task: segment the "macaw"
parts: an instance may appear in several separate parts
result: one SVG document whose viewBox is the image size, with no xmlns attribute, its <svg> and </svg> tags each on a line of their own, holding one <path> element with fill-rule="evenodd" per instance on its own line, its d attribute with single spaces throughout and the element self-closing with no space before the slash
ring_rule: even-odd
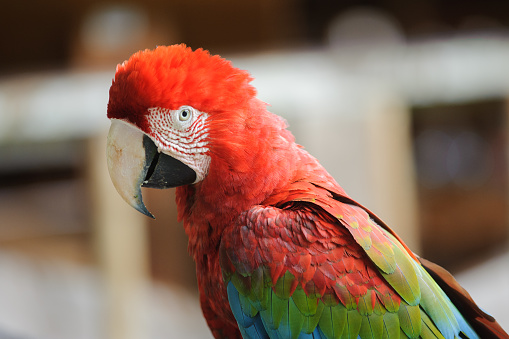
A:
<svg viewBox="0 0 509 339">
<path fill-rule="evenodd" d="M 172 45 L 138 52 L 118 66 L 110 88 L 107 115 L 111 122 L 107 143 L 108 166 L 113 184 L 126 202 L 145 215 L 152 216 L 143 203 L 141 187 L 164 188 L 176 187 L 177 219 L 182 220 L 189 239 L 188 249 L 195 262 L 201 305 L 205 319 L 215 338 L 491 338 L 509 338 L 496 320 L 480 309 L 447 271 L 413 253 L 398 236 L 377 216 L 349 196 L 311 155 L 296 143 L 284 120 L 267 110 L 267 104 L 258 99 L 249 73 L 234 67 L 231 62 L 202 49 L 193 50 L 185 45 Z"/>
</svg>

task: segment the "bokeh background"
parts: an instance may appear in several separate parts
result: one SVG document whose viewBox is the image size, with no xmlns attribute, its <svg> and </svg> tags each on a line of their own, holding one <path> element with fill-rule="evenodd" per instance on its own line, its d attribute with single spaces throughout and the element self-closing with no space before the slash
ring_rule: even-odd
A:
<svg viewBox="0 0 509 339">
<path fill-rule="evenodd" d="M 176 217 L 173 191 L 144 190 L 146 203 L 157 219 L 152 221 L 133 211 L 117 196 L 108 178 L 105 162 L 105 137 L 109 124 L 105 116 L 108 91 L 116 66 L 136 50 L 177 43 L 203 48 L 232 60 L 234 65 L 252 72 L 261 99 L 271 104 L 270 110 L 286 118 L 299 143 L 315 155 L 352 197 L 370 208 L 393 227 L 416 252 L 450 269 L 478 302 L 509 330 L 509 317 L 504 307 L 509 304 L 508 116 L 509 84 L 509 1 L 416 1 L 250 0 L 152 0 L 123 2 L 46 0 L 3 1 L 0 13 L 0 338 L 38 339 L 91 338 L 211 338 L 199 309 L 193 263 L 187 254 L 187 239 Z"/>
</svg>

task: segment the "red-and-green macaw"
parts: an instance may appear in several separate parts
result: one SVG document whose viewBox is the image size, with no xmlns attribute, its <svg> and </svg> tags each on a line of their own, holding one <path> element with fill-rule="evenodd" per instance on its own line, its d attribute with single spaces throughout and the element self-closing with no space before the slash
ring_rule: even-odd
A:
<svg viewBox="0 0 509 339">
<path fill-rule="evenodd" d="M 268 111 L 265 103 L 256 98 L 256 91 L 247 72 L 234 67 L 229 61 L 200 49 L 193 51 L 182 44 L 138 52 L 118 67 L 110 89 L 107 115 L 112 120 L 107 143 L 108 166 L 113 183 L 122 198 L 139 211 L 151 217 L 142 200 L 141 187 L 167 188 L 176 187 L 178 218 L 182 220 L 189 239 L 189 252 L 195 259 L 202 311 L 215 338 L 412 338 L 509 338 L 497 322 L 478 307 L 447 271 L 415 255 L 393 231 L 374 214 L 351 198 L 313 157 L 295 142 L 284 120 Z"/>
</svg>

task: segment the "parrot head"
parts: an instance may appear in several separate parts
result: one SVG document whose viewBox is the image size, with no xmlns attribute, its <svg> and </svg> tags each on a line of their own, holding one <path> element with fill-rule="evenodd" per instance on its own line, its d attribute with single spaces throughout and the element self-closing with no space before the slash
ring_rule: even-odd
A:
<svg viewBox="0 0 509 339">
<path fill-rule="evenodd" d="M 166 188 L 188 185 L 204 185 L 214 181 L 216 189 L 221 178 L 227 177 L 228 184 L 222 185 L 222 190 L 229 190 L 225 185 L 235 185 L 236 180 L 248 180 L 241 174 L 256 171 L 258 155 L 264 147 L 275 149 L 282 139 L 292 139 L 291 135 L 269 139 L 266 135 L 280 135 L 280 133 L 271 133 L 274 129 L 285 130 L 286 124 L 282 119 L 268 112 L 264 103 L 256 98 L 256 89 L 249 83 L 252 79 L 248 72 L 233 67 L 229 61 L 202 49 L 194 50 L 184 45 L 173 45 L 137 52 L 126 61 L 118 66 L 110 88 L 107 115 L 111 122 L 107 143 L 107 154 L 108 168 L 113 184 L 123 199 L 133 207 L 148 216 L 153 217 L 142 201 L 141 187 Z"/>
</svg>

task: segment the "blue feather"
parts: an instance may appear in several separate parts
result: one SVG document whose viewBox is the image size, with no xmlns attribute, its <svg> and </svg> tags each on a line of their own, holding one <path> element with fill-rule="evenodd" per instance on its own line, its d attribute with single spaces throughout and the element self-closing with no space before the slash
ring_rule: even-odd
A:
<svg viewBox="0 0 509 339">
<path fill-rule="evenodd" d="M 239 326 L 246 328 L 253 325 L 253 319 L 245 314 L 242 310 L 242 308 L 239 293 L 232 283 L 233 282 L 229 282 L 227 286 L 227 292 L 230 306 Z"/>
<path fill-rule="evenodd" d="M 242 305 L 239 293 L 231 281 L 227 284 L 227 292 L 230 306 L 239 326 L 243 338 L 248 339 L 268 339 L 269 337 L 267 333 L 260 317 L 259 312 L 256 316 L 252 317 L 245 314 L 242 309 Z"/>
<path fill-rule="evenodd" d="M 302 332 L 301 333 L 298 338 L 299 339 L 328 339 L 324 336 L 322 336 L 317 326 L 313 332 L 309 334 Z"/>
</svg>

